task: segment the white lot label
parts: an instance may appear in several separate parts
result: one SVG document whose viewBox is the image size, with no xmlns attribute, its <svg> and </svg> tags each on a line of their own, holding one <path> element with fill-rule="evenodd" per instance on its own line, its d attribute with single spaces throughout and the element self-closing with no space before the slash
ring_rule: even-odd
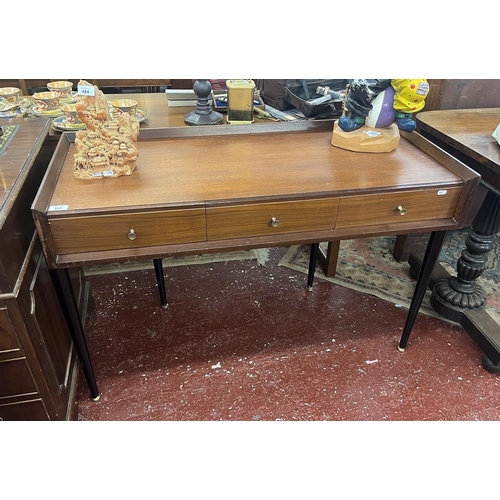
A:
<svg viewBox="0 0 500 500">
<path fill-rule="evenodd" d="M 440 190 L 437 192 L 438 196 L 445 195 L 447 194 L 447 190 Z"/>
<path fill-rule="evenodd" d="M 93 96 L 95 95 L 94 88 L 93 86 L 79 85 L 78 85 L 77 89 L 78 95 Z"/>
<path fill-rule="evenodd" d="M 70 205 L 55 205 L 53 206 L 49 206 L 49 211 L 53 211 L 68 210 L 69 206 Z"/>
</svg>

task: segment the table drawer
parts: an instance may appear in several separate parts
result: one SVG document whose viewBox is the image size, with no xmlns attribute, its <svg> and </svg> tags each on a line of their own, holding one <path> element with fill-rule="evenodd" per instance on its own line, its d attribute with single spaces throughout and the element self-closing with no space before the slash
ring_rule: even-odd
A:
<svg viewBox="0 0 500 500">
<path fill-rule="evenodd" d="M 452 187 L 454 188 L 442 189 L 418 190 L 393 193 L 362 195 L 345 197 L 340 200 L 337 224 L 337 228 L 341 228 L 368 225 L 396 223 L 448 218 L 453 217 L 463 187 Z"/>
<path fill-rule="evenodd" d="M 79 253 L 84 248 L 86 252 L 112 250 L 197 242 L 206 240 L 205 208 L 200 208 L 135 213 L 86 217 L 72 217 L 50 220 L 49 224 L 55 247 L 56 252 L 60 254 Z"/>
<path fill-rule="evenodd" d="M 284 202 L 271 202 L 244 204 L 228 207 L 215 207 L 207 209 L 207 239 L 211 240 L 252 237 L 320 230 L 334 229 L 336 220 L 338 207 L 338 198 L 322 198 L 324 199 L 303 200 Z"/>
</svg>

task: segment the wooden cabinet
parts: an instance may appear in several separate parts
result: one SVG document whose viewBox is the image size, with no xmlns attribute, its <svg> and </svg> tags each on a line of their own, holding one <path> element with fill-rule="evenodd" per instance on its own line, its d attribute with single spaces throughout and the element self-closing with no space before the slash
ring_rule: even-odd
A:
<svg viewBox="0 0 500 500">
<path fill-rule="evenodd" d="M 500 79 L 429 79 L 430 91 L 426 99 L 424 111 L 451 109 L 464 109 L 479 108 L 500 107 Z"/>
<path fill-rule="evenodd" d="M 57 420 L 72 419 L 76 417 L 76 389 L 78 362 L 72 340 L 50 276 L 31 214 L 31 205 L 53 153 L 52 142 L 47 139 L 49 121 L 31 118 L 5 121 L 1 126 L 18 125 L 15 133 L 7 147 L 0 156 L 0 228 L 0 420 Z M 79 270 L 75 270 L 73 275 L 76 283 L 80 286 Z"/>
</svg>

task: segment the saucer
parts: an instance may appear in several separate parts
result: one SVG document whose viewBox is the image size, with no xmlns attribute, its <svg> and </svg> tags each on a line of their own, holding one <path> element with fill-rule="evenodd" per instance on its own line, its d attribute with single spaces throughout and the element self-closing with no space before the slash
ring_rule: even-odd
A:
<svg viewBox="0 0 500 500">
<path fill-rule="evenodd" d="M 49 116 L 55 117 L 60 116 L 64 113 L 59 109 L 57 109 L 48 111 L 44 111 L 42 107 L 39 105 L 35 105 L 30 108 L 31 113 L 32 113 L 36 116 L 41 116 L 45 117 Z"/>
<path fill-rule="evenodd" d="M 52 128 L 57 131 L 73 131 L 85 129 L 86 125 L 84 123 L 80 123 L 76 124 L 68 122 L 64 116 L 60 116 L 53 119 L 51 125 Z"/>
<path fill-rule="evenodd" d="M 18 105 L 17 103 L 14 105 L 10 103 L 6 99 L 2 98 L 0 98 L 0 112 L 7 111 Z"/>
<path fill-rule="evenodd" d="M 144 111 L 139 109 L 136 109 L 136 113 L 134 117 L 137 121 L 138 120 L 140 124 L 148 118 L 148 114 Z"/>
<path fill-rule="evenodd" d="M 72 91 L 70 97 L 62 98 L 59 99 L 59 102 L 65 104 L 72 104 L 77 102 L 78 98 L 78 92 L 76 91 Z"/>
<path fill-rule="evenodd" d="M 18 108 L 10 108 L 9 110 L 5 111 L 0 111 L 0 118 L 15 118 L 23 116 L 21 110 Z"/>
<path fill-rule="evenodd" d="M 28 98 L 20 98 L 17 104 L 13 104 L 9 103 L 4 107 L 0 106 L 0 118 L 15 118 L 25 116 L 28 112 L 29 108 L 33 105 L 33 101 Z"/>
</svg>

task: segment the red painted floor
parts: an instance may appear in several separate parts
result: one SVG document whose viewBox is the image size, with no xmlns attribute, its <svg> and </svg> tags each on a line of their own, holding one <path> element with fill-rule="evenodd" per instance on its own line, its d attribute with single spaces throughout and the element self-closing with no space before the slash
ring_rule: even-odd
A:
<svg viewBox="0 0 500 500">
<path fill-rule="evenodd" d="M 482 368 L 480 349 L 461 327 L 419 314 L 405 354 L 397 349 L 407 311 L 371 296 L 316 279 L 312 292 L 305 290 L 306 276 L 276 264 L 287 249 L 279 248 L 271 250 L 271 257 L 264 268 L 252 260 L 175 267 L 165 269 L 169 308 L 160 308 L 154 269 L 90 276 L 96 307 L 96 317 L 87 324 L 88 343 L 101 395 L 99 402 L 92 402 L 82 374 L 78 383 L 79 420 L 192 421 L 323 420 L 327 421 L 442 420 L 499 420 L 500 377 Z"/>
</svg>

